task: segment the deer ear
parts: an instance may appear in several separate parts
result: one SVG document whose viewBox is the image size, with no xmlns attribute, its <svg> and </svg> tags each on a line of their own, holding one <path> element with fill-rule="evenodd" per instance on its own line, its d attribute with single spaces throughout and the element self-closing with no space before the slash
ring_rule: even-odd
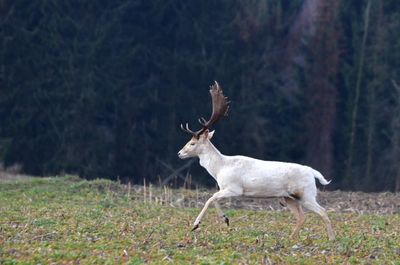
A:
<svg viewBox="0 0 400 265">
<path fill-rule="evenodd" d="M 207 138 L 210 140 L 210 138 L 211 140 L 215 132 L 215 130 L 208 132 Z"/>
</svg>

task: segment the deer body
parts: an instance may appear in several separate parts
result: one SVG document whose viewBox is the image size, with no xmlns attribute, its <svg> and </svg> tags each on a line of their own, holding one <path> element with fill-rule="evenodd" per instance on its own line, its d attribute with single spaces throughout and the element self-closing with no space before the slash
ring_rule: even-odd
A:
<svg viewBox="0 0 400 265">
<path fill-rule="evenodd" d="M 211 142 L 206 138 L 202 152 L 198 154 L 200 165 L 205 168 L 208 172 L 217 182 L 220 189 L 229 189 L 238 194 L 251 197 L 292 197 L 293 195 L 300 196 L 304 189 L 311 189 L 315 188 L 315 176 L 320 176 L 320 173 L 310 167 L 292 163 L 270 161 L 266 161 L 244 156 L 228 156 L 221 154 L 215 146 Z M 185 150 L 183 148 L 180 152 L 182 158 L 185 158 L 184 154 Z M 321 179 L 322 184 L 328 184 L 327 180 Z"/>
<path fill-rule="evenodd" d="M 258 197 L 264 198 L 271 197 L 283 198 L 286 204 L 297 220 L 296 226 L 291 236 L 296 236 L 305 220 L 305 216 L 302 209 L 304 207 L 320 215 L 326 226 L 329 239 L 334 241 L 335 235 L 326 211 L 316 201 L 317 190 L 315 182 L 316 177 L 322 185 L 330 184 L 320 173 L 310 167 L 298 164 L 272 161 L 265 161 L 244 156 L 228 156 L 221 154 L 215 146 L 210 141 L 215 131 L 210 132 L 207 127 L 216 122 L 227 109 L 227 103 L 217 83 L 215 84 L 210 91 L 213 98 L 213 114 L 207 123 L 204 119 L 199 120 L 203 124 L 203 128 L 197 132 L 191 131 L 186 124 L 186 129 L 181 125 L 183 130 L 192 134 L 192 139 L 178 152 L 178 156 L 182 159 L 193 157 L 199 157 L 199 162 L 217 182 L 220 190 L 208 199 L 193 225 L 193 230 L 198 228 L 202 218 L 210 204 L 214 203 L 219 214 L 224 218 L 226 223 L 229 225 L 229 220 L 222 212 L 217 203 L 219 199 L 239 196 Z"/>
<path fill-rule="evenodd" d="M 216 179 L 221 189 L 232 186 L 231 181 L 235 181 L 237 186 L 239 186 L 241 190 L 241 195 L 252 197 L 288 197 L 314 183 L 314 176 L 312 175 L 311 168 L 295 164 L 270 161 L 264 161 L 243 156 L 226 156 L 224 162 L 220 164 L 221 170 L 220 177 L 216 176 Z"/>
</svg>

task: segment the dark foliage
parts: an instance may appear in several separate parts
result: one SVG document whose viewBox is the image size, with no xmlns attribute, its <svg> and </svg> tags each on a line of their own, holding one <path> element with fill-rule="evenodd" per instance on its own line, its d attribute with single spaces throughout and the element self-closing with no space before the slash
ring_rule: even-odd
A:
<svg viewBox="0 0 400 265">
<path fill-rule="evenodd" d="M 332 188 L 372 190 L 394 190 L 400 188 L 399 143 L 399 112 L 400 56 L 400 6 L 397 0 L 378 2 L 369 0 L 359 1 L 269 1 L 183 1 L 179 0 L 51 1 L 2 0 L 0 4 L 0 122 L 0 160 L 6 165 L 21 164 L 26 173 L 38 175 L 58 174 L 62 172 L 75 173 L 88 178 L 104 177 L 135 182 L 146 180 L 153 182 L 166 181 L 177 175 L 183 178 L 190 172 L 197 183 L 212 184 L 211 178 L 196 164 L 179 161 L 176 154 L 188 137 L 179 130 L 179 124 L 187 121 L 194 127 L 199 116 L 208 116 L 210 109 L 208 86 L 217 79 L 232 102 L 229 117 L 216 126 L 215 144 L 223 153 L 247 155 L 263 159 L 290 161 L 309 164 L 334 180 Z M 316 12 L 310 13 L 308 8 L 315 8 Z"/>
</svg>

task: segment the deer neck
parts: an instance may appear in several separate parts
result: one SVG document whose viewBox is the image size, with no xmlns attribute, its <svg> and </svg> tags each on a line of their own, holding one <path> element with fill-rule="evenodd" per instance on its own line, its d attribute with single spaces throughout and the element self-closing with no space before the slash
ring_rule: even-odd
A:
<svg viewBox="0 0 400 265">
<path fill-rule="evenodd" d="M 217 179 L 217 175 L 222 165 L 223 156 L 217 148 L 209 141 L 205 144 L 203 152 L 199 154 L 200 164 L 203 167 L 215 178 L 213 179 Z"/>
</svg>

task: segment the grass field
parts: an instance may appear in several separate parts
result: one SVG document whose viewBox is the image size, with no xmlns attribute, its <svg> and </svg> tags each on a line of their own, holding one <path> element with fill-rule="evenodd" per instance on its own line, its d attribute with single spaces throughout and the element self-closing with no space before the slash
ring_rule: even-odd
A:
<svg viewBox="0 0 400 265">
<path fill-rule="evenodd" d="M 191 224 L 200 210 L 197 200 L 204 202 L 204 193 L 211 195 L 212 191 L 200 193 L 195 191 L 162 189 L 146 187 L 132 187 L 105 180 L 85 181 L 69 176 L 53 178 L 25 178 L 0 182 L 0 264 L 194 264 L 395 264 L 400 264 L 400 214 L 366 214 L 335 212 L 330 212 L 329 215 L 337 233 L 337 240 L 333 242 L 328 241 L 322 221 L 312 213 L 307 213 L 307 221 L 297 240 L 289 237 L 294 221 L 288 210 L 274 211 L 266 211 L 243 209 L 225 209 L 231 221 L 231 226 L 227 227 L 212 208 L 205 217 L 199 229 L 190 233 Z"/>
</svg>

